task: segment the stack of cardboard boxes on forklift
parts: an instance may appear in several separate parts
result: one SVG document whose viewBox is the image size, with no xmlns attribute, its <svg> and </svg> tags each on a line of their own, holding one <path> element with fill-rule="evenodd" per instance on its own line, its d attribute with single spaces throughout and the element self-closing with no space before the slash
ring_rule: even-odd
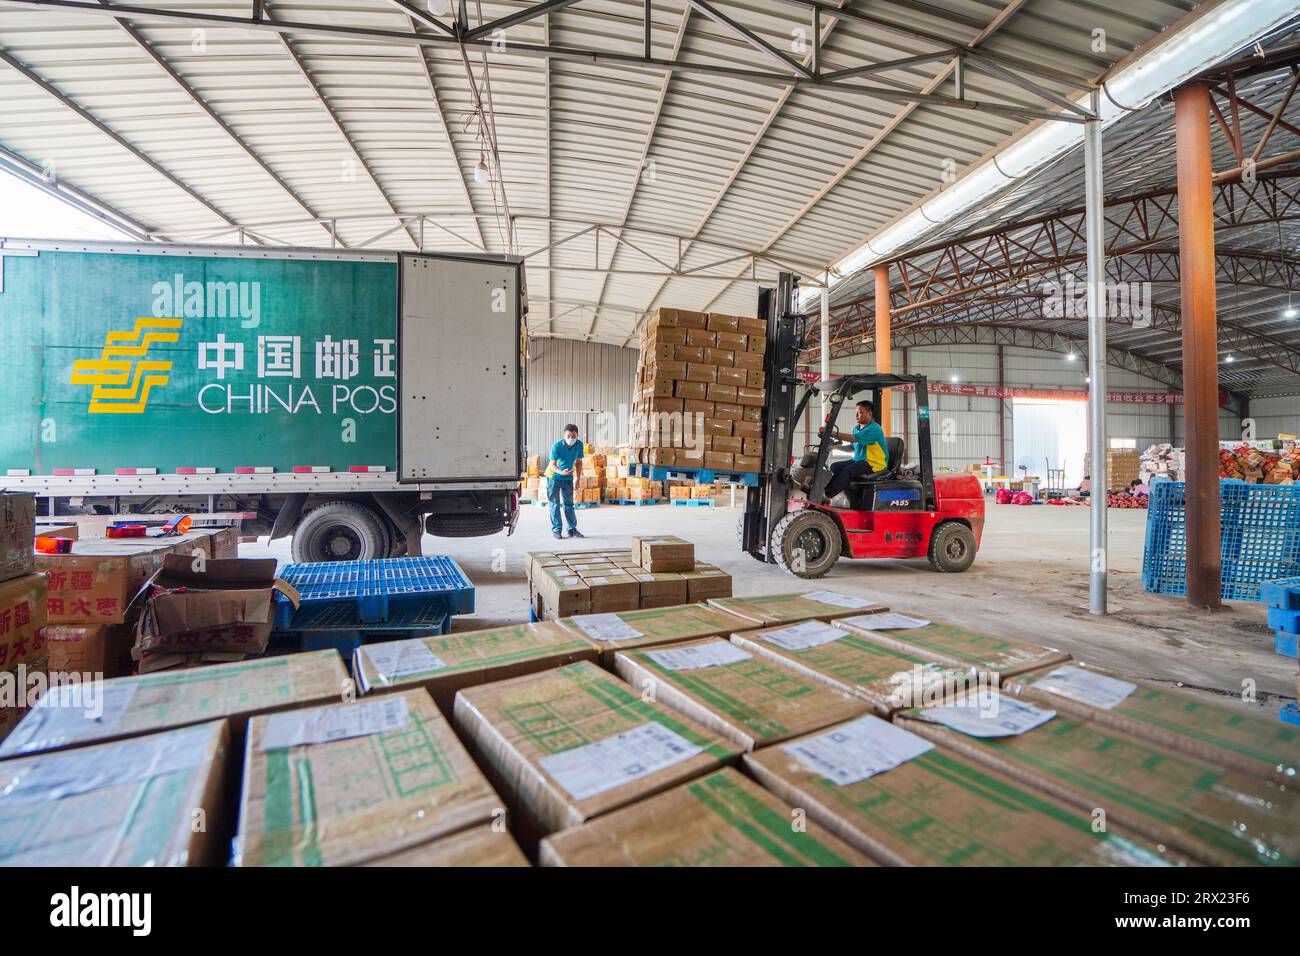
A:
<svg viewBox="0 0 1300 956">
<path fill-rule="evenodd" d="M 685 604 L 732 595 L 732 577 L 715 566 L 695 561 L 693 544 L 673 536 L 632 537 L 630 549 L 527 553 L 525 557 L 533 614 L 539 619 L 555 619 L 576 614 L 602 613 Z"/>
<path fill-rule="evenodd" d="M 765 398 L 764 359 L 767 343 L 764 322 L 755 318 L 663 308 L 650 318 L 642 333 L 631 424 L 631 455 L 640 464 L 734 472 L 761 471 L 763 440 L 761 421 Z"/>
</svg>

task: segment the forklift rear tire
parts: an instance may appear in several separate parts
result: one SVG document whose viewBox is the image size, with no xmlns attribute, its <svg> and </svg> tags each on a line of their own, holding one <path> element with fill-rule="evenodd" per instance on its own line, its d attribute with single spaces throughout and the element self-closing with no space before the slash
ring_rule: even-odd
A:
<svg viewBox="0 0 1300 956">
<path fill-rule="evenodd" d="M 772 536 L 772 548 L 778 564 L 788 572 L 803 578 L 820 578 L 834 566 L 841 554 L 841 532 L 835 521 L 818 510 L 806 509 L 788 514 L 777 523 Z"/>
<path fill-rule="evenodd" d="M 956 521 L 951 521 L 941 525 L 933 532 L 929 547 L 928 560 L 936 570 L 948 573 L 964 572 L 972 565 L 976 554 L 976 539 L 970 528 Z"/>
</svg>

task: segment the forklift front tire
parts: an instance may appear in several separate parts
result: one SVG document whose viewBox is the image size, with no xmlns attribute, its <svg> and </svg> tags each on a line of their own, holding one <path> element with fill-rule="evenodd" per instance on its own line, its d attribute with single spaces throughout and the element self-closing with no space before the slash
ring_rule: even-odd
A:
<svg viewBox="0 0 1300 956">
<path fill-rule="evenodd" d="M 777 523 L 772 536 L 772 548 L 778 564 L 788 572 L 803 578 L 818 578 L 824 576 L 834 565 L 841 555 L 841 537 L 839 528 L 831 518 L 817 510 L 805 509 L 788 514 Z"/>
<path fill-rule="evenodd" d="M 936 528 L 932 535 L 929 547 L 928 560 L 936 570 L 948 573 L 964 572 L 972 565 L 976 554 L 976 539 L 970 528 L 956 521 L 949 521 Z"/>
</svg>

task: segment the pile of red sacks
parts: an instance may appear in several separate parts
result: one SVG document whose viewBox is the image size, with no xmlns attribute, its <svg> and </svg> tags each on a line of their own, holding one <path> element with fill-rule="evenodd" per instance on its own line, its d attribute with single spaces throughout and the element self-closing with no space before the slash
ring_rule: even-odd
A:
<svg viewBox="0 0 1300 956">
<path fill-rule="evenodd" d="M 1013 491 L 1003 488 L 997 490 L 995 496 L 995 500 L 997 504 L 1029 505 L 1033 503 L 1033 496 L 1023 491 Z"/>
<path fill-rule="evenodd" d="M 1144 494 L 1133 495 L 1126 493 L 1109 493 L 1108 498 L 1108 507 L 1113 508 L 1148 509 L 1148 496 Z"/>
</svg>

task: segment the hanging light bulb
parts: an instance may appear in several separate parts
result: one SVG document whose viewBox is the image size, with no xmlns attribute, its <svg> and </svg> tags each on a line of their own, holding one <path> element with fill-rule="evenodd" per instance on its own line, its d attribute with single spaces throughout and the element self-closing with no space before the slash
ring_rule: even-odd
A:
<svg viewBox="0 0 1300 956">
<path fill-rule="evenodd" d="M 1073 362 L 1077 360 L 1078 357 L 1077 354 L 1072 351 L 1066 355 L 1067 361 Z"/>
<path fill-rule="evenodd" d="M 452 12 L 452 0 L 428 0 L 427 4 L 427 8 L 430 13 L 435 16 L 449 16 Z"/>
<path fill-rule="evenodd" d="M 1288 319 L 1295 319 L 1299 313 L 1295 307 L 1291 306 L 1288 306 L 1284 313 L 1284 317 Z"/>
<path fill-rule="evenodd" d="M 480 152 L 480 157 L 474 173 L 475 181 L 480 184 L 485 184 L 489 182 L 491 178 L 491 174 L 482 152 Z"/>
<path fill-rule="evenodd" d="M 950 382 L 955 384 L 959 382 L 959 376 L 955 373 L 950 376 Z"/>
<path fill-rule="evenodd" d="M 1229 354 L 1225 358 L 1225 363 L 1233 363 L 1234 359 L 1233 355 Z"/>
</svg>

